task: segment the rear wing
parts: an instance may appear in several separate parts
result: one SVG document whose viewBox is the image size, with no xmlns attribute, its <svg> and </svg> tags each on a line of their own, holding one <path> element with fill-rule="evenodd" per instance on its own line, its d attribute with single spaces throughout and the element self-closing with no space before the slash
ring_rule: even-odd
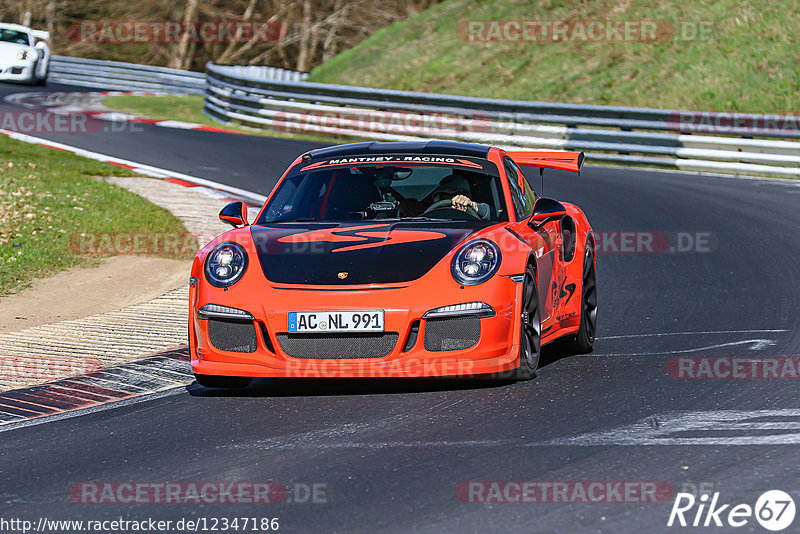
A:
<svg viewBox="0 0 800 534">
<path fill-rule="evenodd" d="M 32 35 L 37 39 L 44 40 L 48 40 L 50 37 L 50 32 L 42 30 L 31 30 Z"/>
<path fill-rule="evenodd" d="M 543 168 L 547 168 L 570 171 L 579 173 L 584 160 L 584 152 L 564 152 L 542 151 L 507 151 L 507 153 L 518 166 L 529 166 Z"/>
</svg>

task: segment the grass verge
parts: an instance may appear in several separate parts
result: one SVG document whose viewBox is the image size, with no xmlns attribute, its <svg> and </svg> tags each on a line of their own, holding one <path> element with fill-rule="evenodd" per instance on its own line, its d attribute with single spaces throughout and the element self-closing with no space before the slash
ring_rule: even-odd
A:
<svg viewBox="0 0 800 534">
<path fill-rule="evenodd" d="M 215 119 L 203 112 L 203 95 L 159 95 L 155 96 L 117 95 L 103 98 L 103 104 L 108 107 L 129 114 L 149 117 L 158 120 L 168 120 L 190 122 L 220 128 L 224 128 L 246 134 L 273 137 L 297 139 L 330 144 L 349 142 L 355 139 L 340 137 L 317 136 L 299 133 L 289 133 L 267 128 L 262 129 L 251 127 L 237 123 L 226 123 Z"/>
<path fill-rule="evenodd" d="M 122 188 L 105 182 L 97 177 L 128 175 L 132 173 L 102 163 L 45 147 L 25 143 L 0 136 L 0 296 L 12 294 L 28 286 L 33 279 L 47 276 L 71 267 L 90 265 L 97 261 L 97 256 L 81 255 L 74 245 L 81 233 L 92 236 L 124 234 L 171 235 L 187 236 L 183 224 L 169 212 Z M 165 257 L 186 258 L 186 254 L 176 248 L 157 255 Z"/>
<path fill-rule="evenodd" d="M 800 26 L 800 13 L 794 0 L 718 0 L 713 2 L 586 0 L 448 0 L 401 22 L 393 24 L 313 70 L 308 81 L 486 97 L 559 102 L 699 110 L 796 113 L 800 104 L 800 73 L 796 39 Z M 625 41 L 613 38 L 594 41 L 579 38 L 581 33 L 568 33 L 566 39 L 530 40 L 507 40 L 501 36 L 493 42 L 467 42 L 468 21 L 504 21 L 656 21 L 660 32 L 652 42 Z M 484 35 L 498 37 L 487 23 Z"/>
<path fill-rule="evenodd" d="M 119 95 L 117 96 L 108 96 L 103 99 L 103 104 L 111 108 L 128 114 L 145 116 L 160 120 L 177 120 L 202 124 L 210 126 L 235 128 L 229 125 L 213 119 L 202 112 L 203 106 L 203 95 L 165 95 L 151 96 Z"/>
</svg>

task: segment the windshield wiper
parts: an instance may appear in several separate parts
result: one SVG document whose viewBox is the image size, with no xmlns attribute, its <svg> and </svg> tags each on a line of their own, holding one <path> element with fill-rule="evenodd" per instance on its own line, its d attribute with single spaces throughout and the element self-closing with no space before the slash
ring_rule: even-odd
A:
<svg viewBox="0 0 800 534">
<path fill-rule="evenodd" d="M 420 216 L 413 217 L 391 218 L 382 219 L 370 218 L 361 220 L 373 222 L 394 221 L 447 221 L 452 219 L 440 218 L 435 218 Z M 267 225 L 281 223 L 292 223 L 315 222 L 320 222 L 319 218 L 294 218 L 290 219 L 281 219 L 263 222 L 258 224 Z M 351 221 L 340 221 L 333 220 L 329 221 L 323 221 L 326 222 L 353 222 Z"/>
<path fill-rule="evenodd" d="M 316 218 L 295 218 L 291 219 L 282 219 L 269 221 L 264 224 L 282 223 L 287 222 L 316 222 L 320 221 Z"/>
</svg>

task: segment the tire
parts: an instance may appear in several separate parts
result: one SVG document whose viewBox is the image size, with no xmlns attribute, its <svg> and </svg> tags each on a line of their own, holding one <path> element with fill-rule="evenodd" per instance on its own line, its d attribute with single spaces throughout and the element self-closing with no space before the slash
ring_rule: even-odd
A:
<svg viewBox="0 0 800 534">
<path fill-rule="evenodd" d="M 248 386 L 253 379 L 249 377 L 227 376 L 207 375 L 195 374 L 195 378 L 199 384 L 207 388 L 243 388 Z"/>
<path fill-rule="evenodd" d="M 37 61 L 33 66 L 30 79 L 25 82 L 29 85 L 34 86 L 38 85 L 39 80 L 37 76 L 37 69 L 39 65 Z"/>
<path fill-rule="evenodd" d="M 573 339 L 568 342 L 569 351 L 574 354 L 584 354 L 592 351 L 595 338 L 597 315 L 597 290 L 594 255 L 591 245 L 587 242 L 584 259 L 581 300 L 581 313 L 579 330 Z"/>
<path fill-rule="evenodd" d="M 520 364 L 513 372 L 513 380 L 529 380 L 535 377 L 541 354 L 541 327 L 540 312 L 535 272 L 532 266 L 528 265 L 524 276 L 522 302 L 522 312 L 520 318 Z"/>
</svg>

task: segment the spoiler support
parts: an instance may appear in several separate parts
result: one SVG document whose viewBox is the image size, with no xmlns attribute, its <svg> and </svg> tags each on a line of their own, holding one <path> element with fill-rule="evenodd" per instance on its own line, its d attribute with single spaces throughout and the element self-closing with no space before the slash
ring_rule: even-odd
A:
<svg viewBox="0 0 800 534">
<path fill-rule="evenodd" d="M 505 151 L 518 166 L 529 166 L 538 167 L 541 181 L 541 189 L 539 194 L 543 196 L 544 181 L 543 174 L 545 168 L 549 168 L 574 172 L 579 174 L 585 157 L 583 152 L 564 152 L 542 151 Z M 520 175 L 520 186 L 521 188 L 523 179 Z"/>
</svg>

